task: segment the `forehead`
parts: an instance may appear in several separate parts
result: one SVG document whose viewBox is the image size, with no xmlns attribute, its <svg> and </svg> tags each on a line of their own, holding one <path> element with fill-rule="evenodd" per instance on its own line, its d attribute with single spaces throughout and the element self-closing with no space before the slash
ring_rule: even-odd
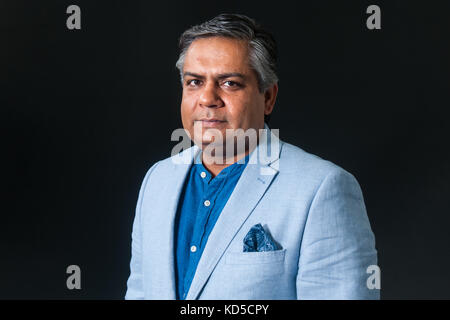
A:
<svg viewBox="0 0 450 320">
<path fill-rule="evenodd" d="M 194 41 L 187 50 L 184 63 L 184 70 L 200 72 L 214 73 L 227 72 L 249 72 L 250 69 L 248 61 L 248 48 L 247 41 L 243 40 L 233 39 L 221 37 L 211 37 L 209 38 L 201 38 Z"/>
</svg>

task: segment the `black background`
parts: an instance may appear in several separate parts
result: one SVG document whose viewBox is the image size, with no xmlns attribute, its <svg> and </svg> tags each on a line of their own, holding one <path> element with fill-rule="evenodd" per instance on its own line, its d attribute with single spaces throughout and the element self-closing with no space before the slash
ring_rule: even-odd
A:
<svg viewBox="0 0 450 320">
<path fill-rule="evenodd" d="M 279 95 L 270 125 L 280 129 L 280 138 L 339 165 L 354 174 L 360 183 L 375 236 L 381 270 L 382 299 L 450 298 L 450 231 L 450 163 L 448 119 L 450 72 L 449 3 L 433 1 L 193 1 L 60 1 L 8 1 L 0 0 L 0 83 L 2 175 L 0 238 L 0 298 L 119 299 L 124 297 L 129 269 L 131 229 L 137 195 L 144 174 L 154 162 L 169 156 L 174 142 L 170 141 L 171 131 L 181 127 L 179 107 L 181 95 L 178 71 L 176 67 L 178 36 L 187 28 L 225 12 L 243 13 L 255 18 L 273 32 L 279 45 Z M 82 271 L 82 290 L 66 289 L 66 266 L 78 264 Z M 381 6 L 382 30 L 368 30 L 366 9 L 371 3 Z M 71 3 L 81 7 L 81 30 L 68 30 L 66 9 Z"/>
</svg>

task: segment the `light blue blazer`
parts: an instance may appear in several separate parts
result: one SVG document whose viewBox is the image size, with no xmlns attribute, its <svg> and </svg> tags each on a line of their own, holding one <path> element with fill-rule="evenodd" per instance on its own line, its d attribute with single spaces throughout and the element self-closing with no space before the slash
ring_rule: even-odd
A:
<svg viewBox="0 0 450 320">
<path fill-rule="evenodd" d="M 200 260 L 186 299 L 379 299 L 379 289 L 368 289 L 368 267 L 377 264 L 377 253 L 360 186 L 354 176 L 336 165 L 280 140 L 278 146 L 269 159 L 254 160 L 264 143 L 258 145 L 212 231 Z M 195 146 L 179 154 L 187 160 L 184 164 L 176 163 L 173 157 L 155 163 L 146 174 L 140 190 L 132 232 L 132 255 L 125 299 L 176 299 L 174 259 L 174 223 L 179 197 L 193 160 L 200 148 Z M 268 252 L 243 252 L 243 239 L 252 226 L 260 222 L 282 249 Z"/>
</svg>

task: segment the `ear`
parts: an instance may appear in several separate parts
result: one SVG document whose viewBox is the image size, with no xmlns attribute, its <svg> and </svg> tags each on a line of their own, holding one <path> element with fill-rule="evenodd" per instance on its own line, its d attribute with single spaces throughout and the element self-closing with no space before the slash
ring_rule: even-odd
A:
<svg viewBox="0 0 450 320">
<path fill-rule="evenodd" d="M 271 114 L 273 110 L 275 103 L 278 91 L 278 84 L 275 84 L 270 87 L 264 92 L 265 103 L 265 107 L 264 114 L 267 115 Z"/>
</svg>

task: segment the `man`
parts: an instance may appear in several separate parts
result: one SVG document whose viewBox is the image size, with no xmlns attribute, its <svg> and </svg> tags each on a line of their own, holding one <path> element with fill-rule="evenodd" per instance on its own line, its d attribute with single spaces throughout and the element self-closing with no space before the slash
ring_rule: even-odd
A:
<svg viewBox="0 0 450 320">
<path fill-rule="evenodd" d="M 180 70 L 183 90 L 181 113 L 184 128 L 194 142 L 194 147 L 154 164 L 145 176 L 139 195 L 132 235 L 132 254 L 126 299 L 379 299 L 379 290 L 367 288 L 367 268 L 377 264 L 377 254 L 360 187 L 354 177 L 340 167 L 280 140 L 265 125 L 274 107 L 278 89 L 276 70 L 276 46 L 272 36 L 247 16 L 223 14 L 184 32 L 180 40 L 181 51 L 177 66 Z M 242 132 L 257 132 L 257 137 L 245 136 L 238 147 Z M 188 159 L 187 163 L 180 163 L 179 159 Z"/>
</svg>

